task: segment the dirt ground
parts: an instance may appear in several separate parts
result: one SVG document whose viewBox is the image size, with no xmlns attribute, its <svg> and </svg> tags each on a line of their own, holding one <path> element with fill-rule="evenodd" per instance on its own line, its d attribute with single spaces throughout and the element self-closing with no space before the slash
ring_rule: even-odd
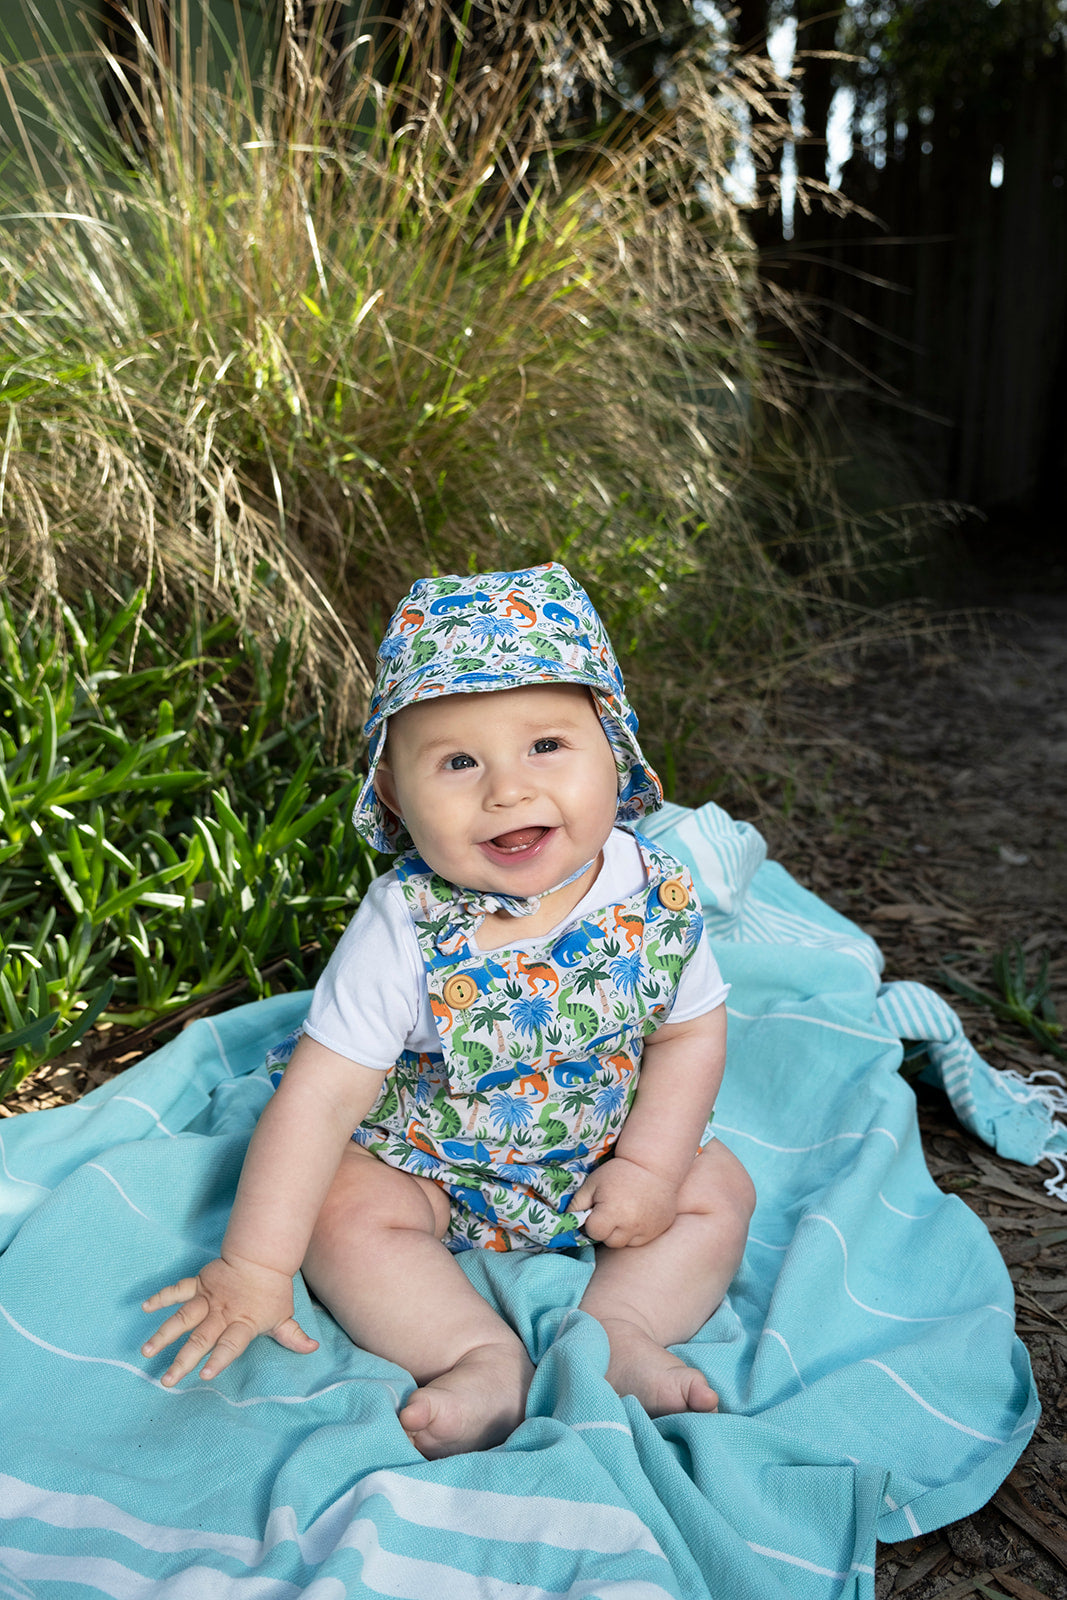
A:
<svg viewBox="0 0 1067 1600">
<path fill-rule="evenodd" d="M 1012 940 L 1020 941 L 1034 970 L 1047 953 L 1052 992 L 1067 1009 L 1067 596 L 1015 599 L 1012 610 L 949 642 L 895 645 L 850 665 L 829 667 L 821 682 L 787 692 L 776 711 L 775 749 L 795 753 L 798 778 L 767 779 L 757 801 L 740 796 L 729 807 L 762 827 L 773 854 L 803 883 L 871 932 L 885 952 L 887 978 L 914 978 L 931 984 L 957 1007 L 976 1046 L 994 1066 L 1023 1073 L 1067 1068 L 1017 1025 L 999 1023 L 987 1008 L 960 1000 L 944 982 L 945 967 L 983 990 L 992 988 L 991 958 Z M 1050 1166 L 1028 1169 L 1003 1161 L 958 1126 L 941 1095 L 919 1088 L 919 1117 L 929 1169 L 941 1188 L 960 1195 L 987 1224 L 1008 1265 L 1017 1291 L 1019 1332 L 1030 1353 L 1044 1408 L 1034 1439 L 1009 1479 L 983 1510 L 941 1532 L 879 1549 L 876 1600 L 906 1594 L 909 1600 L 963 1600 L 968 1596 L 1067 1599 L 1067 1206 L 1044 1190 Z M 152 1047 L 150 1037 L 130 1036 L 119 1049 L 112 1035 L 105 1055 L 83 1051 L 36 1074 L 0 1110 L 3 1116 L 72 1099 Z"/>
<path fill-rule="evenodd" d="M 945 643 L 893 647 L 783 698 L 779 718 L 807 773 L 808 790 L 786 814 L 756 816 L 777 856 L 797 878 L 874 935 L 886 955 L 886 977 L 926 981 L 956 1006 L 976 1047 L 994 1066 L 1022 1073 L 1067 1068 L 1018 1025 L 999 1023 L 989 1009 L 962 1001 L 943 980 L 946 966 L 976 987 L 993 991 L 992 956 L 1015 939 L 1028 954 L 1031 976 L 1047 952 L 1052 993 L 1064 1015 L 1067 1004 L 1067 605 L 1067 597 L 1016 597 L 1011 613 L 990 621 L 987 635 Z M 982 1511 L 935 1534 L 880 1549 L 875 1594 L 919 1600 L 962 1600 L 969 1595 L 1067 1598 L 1067 1207 L 1043 1189 L 1050 1163 L 1033 1170 L 1000 1160 L 956 1123 L 943 1096 L 919 1087 L 920 1121 L 928 1167 L 941 1189 L 959 1194 L 985 1221 L 1006 1259 L 1016 1290 L 1019 1334 L 1028 1347 L 1044 1409 L 1035 1437 L 1005 1485 Z"/>
</svg>

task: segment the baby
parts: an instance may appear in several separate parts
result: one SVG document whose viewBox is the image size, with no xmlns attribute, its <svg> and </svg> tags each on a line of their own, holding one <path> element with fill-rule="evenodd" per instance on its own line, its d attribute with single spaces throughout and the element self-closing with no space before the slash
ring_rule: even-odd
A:
<svg viewBox="0 0 1067 1600">
<path fill-rule="evenodd" d="M 745 1170 L 708 1128 L 726 1054 L 725 994 L 686 868 L 627 826 L 662 804 L 660 783 L 645 761 L 612 647 L 588 596 L 562 566 L 421 580 L 396 610 L 383 643 L 368 723 L 369 773 L 354 810 L 355 825 L 377 850 L 400 853 L 394 867 L 373 883 L 317 985 L 308 1017 L 253 1135 L 219 1258 L 144 1302 L 145 1311 L 180 1305 L 142 1348 L 148 1358 L 188 1334 L 162 1381 L 173 1386 L 207 1356 L 201 1376 L 212 1379 L 264 1332 L 295 1353 L 317 1348 L 292 1315 L 296 1270 L 357 1345 L 403 1366 L 418 1384 L 398 1420 L 426 1457 L 492 1446 L 521 1422 L 533 1370 L 524 1343 L 472 1285 L 455 1256 L 468 1248 L 559 1250 L 594 1243 L 596 1263 L 580 1304 L 607 1331 L 610 1383 L 656 1415 L 718 1407 L 708 1380 L 667 1348 L 691 1338 L 721 1301 L 742 1255 L 755 1195 Z"/>
</svg>

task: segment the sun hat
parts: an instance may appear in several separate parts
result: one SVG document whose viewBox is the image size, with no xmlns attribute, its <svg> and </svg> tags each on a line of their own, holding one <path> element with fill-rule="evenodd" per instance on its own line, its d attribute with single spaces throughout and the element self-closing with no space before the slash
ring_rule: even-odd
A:
<svg viewBox="0 0 1067 1600">
<path fill-rule="evenodd" d="M 384 747 L 388 718 L 407 706 L 436 696 L 499 691 L 542 684 L 577 683 L 591 691 L 619 773 L 617 821 L 632 822 L 662 806 L 662 785 L 643 755 L 637 739 L 638 720 L 626 696 L 624 682 L 607 633 L 586 591 L 560 563 L 546 563 L 529 569 L 427 578 L 417 581 L 395 610 L 377 654 L 377 677 L 364 731 L 368 738 L 368 772 L 352 813 L 355 827 L 374 849 L 392 853 L 412 848 L 402 822 L 379 801 L 373 782 Z"/>
</svg>

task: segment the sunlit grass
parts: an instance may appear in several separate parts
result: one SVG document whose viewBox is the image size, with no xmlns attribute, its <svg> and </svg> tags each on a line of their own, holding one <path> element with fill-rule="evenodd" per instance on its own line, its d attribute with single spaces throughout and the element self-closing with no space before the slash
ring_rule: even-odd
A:
<svg viewBox="0 0 1067 1600">
<path fill-rule="evenodd" d="M 765 675 L 804 634 L 811 612 L 841 605 L 837 574 L 870 565 L 870 532 L 832 496 L 783 379 L 755 344 L 756 261 L 740 215 L 722 183 L 737 133 L 731 110 L 748 81 L 734 69 L 729 90 L 695 61 L 678 66 L 670 109 L 647 119 L 631 109 L 581 144 L 567 134 L 564 61 L 611 102 L 609 68 L 587 8 L 548 7 L 536 26 L 506 14 L 454 50 L 438 7 L 413 6 L 394 33 L 365 21 L 338 60 L 324 33 L 283 38 L 277 62 L 258 84 L 246 58 L 198 49 L 186 9 L 176 5 L 174 38 L 152 4 L 143 30 L 127 20 L 135 61 L 101 49 L 62 78 L 49 67 L 64 43 L 40 34 L 41 61 L 6 68 L 7 91 L 23 106 L 21 138 L 0 170 L 0 500 L 7 581 L 41 599 L 133 574 L 163 604 L 231 614 L 268 639 L 298 615 L 309 631 L 304 680 L 339 732 L 359 722 L 375 638 L 402 589 L 419 573 L 563 559 L 590 585 L 636 674 L 662 685 L 665 638 L 684 636 L 687 675 Z M 125 105 L 121 137 L 104 103 Z"/>
<path fill-rule="evenodd" d="M 307 980 L 359 894 L 370 866 L 342 819 L 352 779 L 328 761 L 355 755 L 375 644 L 408 582 L 424 573 L 564 560 L 591 589 L 620 651 L 648 749 L 675 795 L 695 802 L 753 753 L 766 761 L 758 697 L 824 652 L 901 625 L 893 614 L 872 629 L 864 588 L 885 564 L 897 567 L 914 519 L 843 491 L 848 432 L 823 433 L 782 356 L 759 346 L 764 291 L 743 219 L 724 182 L 738 138 L 737 105 L 767 91 L 765 63 L 680 61 L 656 112 L 619 108 L 594 7 L 549 2 L 532 22 L 490 3 L 459 18 L 417 2 L 394 30 L 365 17 L 336 48 L 328 6 L 307 38 L 286 31 L 262 74 L 175 0 L 172 27 L 154 0 L 143 0 L 123 52 L 49 36 L 29 0 L 37 57 L 0 68 L 0 91 L 14 142 L 0 151 L 0 549 L 10 605 L 3 626 L 0 1024 L 4 1088 L 72 1043 L 97 1015 L 148 1023 L 242 982 L 248 994 Z M 595 134 L 576 135 L 569 116 L 576 81 L 605 109 Z"/>
</svg>

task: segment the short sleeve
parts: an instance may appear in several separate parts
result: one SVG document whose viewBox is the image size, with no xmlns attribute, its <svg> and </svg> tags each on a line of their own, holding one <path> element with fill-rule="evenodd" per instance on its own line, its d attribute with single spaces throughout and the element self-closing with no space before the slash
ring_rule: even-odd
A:
<svg viewBox="0 0 1067 1600">
<path fill-rule="evenodd" d="M 394 1066 L 419 1018 L 422 980 L 422 963 L 412 925 L 394 872 L 374 880 L 336 948 L 316 986 L 304 1031 L 312 1038 L 338 1054 L 371 1069 L 386 1072 Z"/>
<path fill-rule="evenodd" d="M 724 982 L 712 951 L 706 930 L 702 930 L 692 954 L 684 966 L 679 982 L 675 1000 L 668 1019 L 672 1023 L 680 1023 L 692 1020 L 714 1009 L 725 1001 L 731 987 Z"/>
</svg>

